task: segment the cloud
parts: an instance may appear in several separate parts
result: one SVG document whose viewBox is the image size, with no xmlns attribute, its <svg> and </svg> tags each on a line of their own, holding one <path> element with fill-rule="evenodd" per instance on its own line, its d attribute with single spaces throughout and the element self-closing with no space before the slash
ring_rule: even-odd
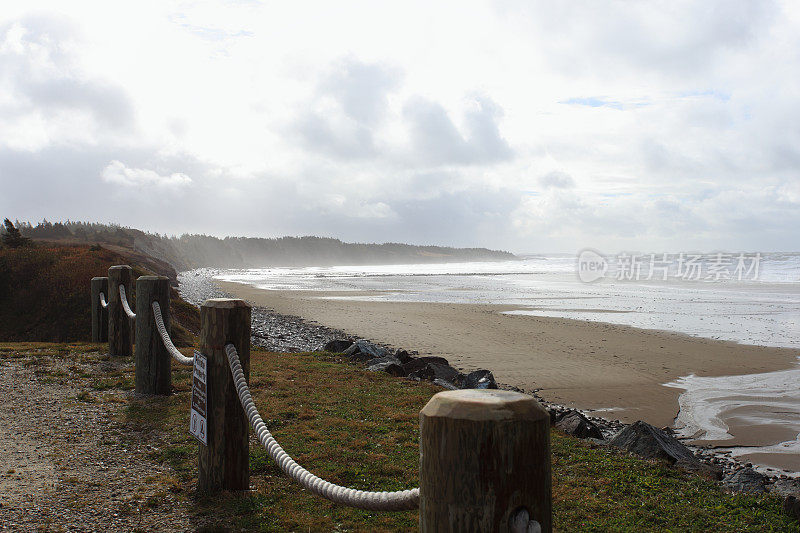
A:
<svg viewBox="0 0 800 533">
<path fill-rule="evenodd" d="M 300 111 L 290 131 L 310 150 L 338 158 L 366 158 L 376 154 L 375 138 L 377 130 L 387 113 L 388 105 L 387 95 L 399 85 L 401 76 L 397 70 L 377 63 L 365 63 L 352 58 L 347 58 L 336 62 L 319 82 L 312 101 L 303 106 L 312 108 Z"/>
<path fill-rule="evenodd" d="M 104 80 L 87 77 L 77 64 L 72 52 L 78 39 L 77 32 L 69 23 L 53 18 L 40 16 L 27 18 L 0 26 L 0 85 L 6 97 L 0 99 L 0 126 L 5 134 L 0 142 L 17 149 L 38 150 L 51 143 L 95 143 L 100 136 L 125 134 L 134 126 L 133 109 L 129 96 L 119 86 Z"/>
<path fill-rule="evenodd" d="M 773 1 L 633 3 L 621 1 L 537 2 L 480 2 L 455 12 L 452 5 L 413 2 L 394 7 L 365 4 L 266 5 L 258 2 L 161 2 L 122 9 L 108 3 L 72 3 L 67 11 L 56 0 L 40 0 L 34 9 L 54 15 L 35 17 L 25 3 L 8 0 L 0 16 L 0 176 L 4 186 L 0 208 L 13 218 L 96 218 L 160 231 L 260 235 L 321 233 L 350 240 L 385 240 L 508 247 L 518 251 L 569 251 L 589 245 L 607 250 L 654 248 L 800 248 L 798 173 L 800 166 L 800 61 L 800 11 L 794 3 Z M 213 210 L 219 217 L 195 216 Z"/>
<path fill-rule="evenodd" d="M 435 165 L 455 165 L 488 164 L 510 160 L 514 154 L 508 143 L 501 135 L 496 120 L 502 116 L 502 109 L 489 98 L 481 97 L 473 99 L 473 108 L 465 113 L 465 135 L 458 129 L 443 106 L 436 102 L 420 97 L 414 97 L 404 107 L 404 117 L 408 122 L 413 153 L 423 162 Z"/>
<path fill-rule="evenodd" d="M 120 161 L 114 160 L 109 163 L 103 170 L 101 176 L 104 182 L 130 187 L 155 187 L 161 189 L 179 189 L 190 185 L 192 181 L 189 177 L 181 173 L 174 173 L 167 175 L 161 175 L 152 170 L 128 167 Z"/>
<path fill-rule="evenodd" d="M 388 94 L 398 88 L 401 82 L 402 76 L 398 69 L 375 63 L 368 63 L 349 58 L 339 62 L 332 69 L 331 73 L 320 83 L 319 90 L 322 95 L 328 95 L 337 101 L 345 115 L 361 124 L 373 125 L 381 121 L 385 117 L 388 106 Z"/>
<path fill-rule="evenodd" d="M 555 188 L 566 189 L 575 187 L 575 183 L 572 177 L 567 173 L 559 171 L 553 171 L 540 177 L 538 181 L 540 186 L 546 189 L 551 188 Z"/>
</svg>

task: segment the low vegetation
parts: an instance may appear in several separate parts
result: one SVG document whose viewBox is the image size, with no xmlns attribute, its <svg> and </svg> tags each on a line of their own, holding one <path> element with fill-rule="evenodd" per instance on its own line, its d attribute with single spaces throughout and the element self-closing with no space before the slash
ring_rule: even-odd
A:
<svg viewBox="0 0 800 533">
<path fill-rule="evenodd" d="M 397 490 L 418 485 L 418 412 L 438 389 L 431 384 L 400 380 L 345 364 L 330 355 L 314 353 L 288 355 L 254 351 L 251 358 L 251 385 L 257 406 L 271 431 L 288 453 L 309 470 L 333 482 L 367 490 Z M 595 446 L 554 431 L 552 435 L 554 522 L 559 531 L 796 531 L 798 525 L 780 513 L 780 501 L 771 495 L 751 496 L 729 494 L 705 479 L 605 448 Z M 172 475 L 148 481 L 165 485 L 162 489 L 190 503 L 198 523 L 256 531 L 332 531 L 416 530 L 417 512 L 377 513 L 340 507 L 307 492 L 284 476 L 256 441 L 251 439 L 250 457 L 252 492 L 204 498 L 196 493 L 197 443 L 187 433 L 190 373 L 185 367 L 173 366 L 174 394 L 166 398 L 137 399 L 126 395 L 117 422 L 153 441 L 149 459 L 169 467 Z M 53 384 L 68 383 L 84 392 L 75 400 L 83 402 L 105 402 L 110 390 L 129 390 L 132 386 L 132 369 L 121 370 L 112 375 L 48 373 L 46 364 L 33 362 L 41 379 Z M 36 362 L 45 354 L 62 359 L 86 357 L 87 345 L 37 345 Z M 11 345 L 0 345 L 0 357 L 29 357 Z M 103 357 L 99 347 L 92 357 Z M 154 509 L 160 504 L 155 498 L 150 504 Z"/>
<path fill-rule="evenodd" d="M 42 341 L 65 342 L 90 340 L 91 330 L 90 279 L 96 276 L 106 276 L 110 266 L 117 264 L 133 264 L 134 277 L 155 273 L 168 276 L 171 272 L 155 272 L 140 266 L 124 253 L 86 245 L 62 246 L 36 242 L 34 246 L 6 247 L 0 248 L 0 341 Z M 181 300 L 174 288 L 171 295 L 173 319 L 173 338 L 178 345 L 191 345 L 199 328 L 199 313 L 195 307 Z M 136 294 L 134 290 L 130 297 L 132 306 Z"/>
</svg>

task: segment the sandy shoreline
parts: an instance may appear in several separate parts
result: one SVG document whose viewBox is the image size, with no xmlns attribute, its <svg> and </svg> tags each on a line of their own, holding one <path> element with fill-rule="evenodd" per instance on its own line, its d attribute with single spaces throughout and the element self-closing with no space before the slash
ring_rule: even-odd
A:
<svg viewBox="0 0 800 533">
<path fill-rule="evenodd" d="M 548 401 L 595 411 L 597 415 L 629 422 L 641 419 L 659 427 L 672 424 L 678 410 L 678 397 L 682 391 L 662 384 L 692 373 L 704 376 L 717 376 L 768 372 L 793 367 L 797 358 L 798 350 L 745 345 L 678 334 L 603 323 L 546 317 L 502 314 L 515 306 L 400 302 L 358 301 L 326 298 L 355 294 L 312 291 L 269 291 L 238 283 L 217 282 L 226 292 L 284 314 L 294 315 L 362 337 L 448 358 L 454 366 L 467 370 L 490 368 L 499 382 L 529 390 L 538 389 L 541 396 Z M 764 436 L 740 426 L 734 440 L 725 441 L 725 446 L 752 445 L 761 441 Z"/>
</svg>

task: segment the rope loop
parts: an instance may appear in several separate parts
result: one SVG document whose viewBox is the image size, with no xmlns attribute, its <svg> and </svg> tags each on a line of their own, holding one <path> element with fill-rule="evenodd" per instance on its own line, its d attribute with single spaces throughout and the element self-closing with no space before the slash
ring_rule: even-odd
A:
<svg viewBox="0 0 800 533">
<path fill-rule="evenodd" d="M 192 365 L 194 361 L 194 357 L 186 357 L 174 346 L 166 330 L 160 306 L 157 301 L 153 301 L 151 305 L 152 310 L 157 329 L 166 348 L 173 358 L 178 362 L 185 365 Z"/>
<path fill-rule="evenodd" d="M 295 462 L 282 448 L 268 430 L 256 408 L 246 382 L 238 354 L 233 344 L 226 344 L 225 350 L 240 402 L 258 439 L 281 469 L 292 479 L 308 490 L 334 502 L 357 508 L 375 511 L 399 511 L 419 508 L 419 488 L 393 492 L 373 492 L 357 490 L 330 483 L 314 475 Z"/>
<path fill-rule="evenodd" d="M 136 314 L 132 311 L 130 307 L 126 297 L 126 293 L 124 285 L 120 285 L 119 290 L 121 301 L 124 311 L 128 317 L 128 318 L 132 319 L 136 319 Z"/>
</svg>

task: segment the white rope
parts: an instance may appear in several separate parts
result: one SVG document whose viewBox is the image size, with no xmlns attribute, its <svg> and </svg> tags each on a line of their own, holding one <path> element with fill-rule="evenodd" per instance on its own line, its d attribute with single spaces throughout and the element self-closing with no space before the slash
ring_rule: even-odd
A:
<svg viewBox="0 0 800 533">
<path fill-rule="evenodd" d="M 157 301 L 153 301 L 151 305 L 155 322 L 159 333 L 165 346 L 173 358 L 180 363 L 186 365 L 192 365 L 194 361 L 194 357 L 186 357 L 174 346 L 166 330 L 159 303 Z"/>
<path fill-rule="evenodd" d="M 108 307 L 108 303 L 106 302 L 104 293 L 100 291 L 99 296 L 99 301 L 102 308 L 106 308 Z"/>
<path fill-rule="evenodd" d="M 279 467 L 291 478 L 308 490 L 334 502 L 362 509 L 377 511 L 395 511 L 415 509 L 419 507 L 419 488 L 394 492 L 373 492 L 357 490 L 330 483 L 310 473 L 295 462 L 276 441 L 268 430 L 255 406 L 244 375 L 236 348 L 231 344 L 226 344 L 225 350 L 241 404 L 259 440 Z"/>
<path fill-rule="evenodd" d="M 126 297 L 126 293 L 124 285 L 120 285 L 119 290 L 121 301 L 123 308 L 127 316 L 131 319 L 135 319 L 136 315 L 131 309 L 129 305 Z"/>
</svg>

